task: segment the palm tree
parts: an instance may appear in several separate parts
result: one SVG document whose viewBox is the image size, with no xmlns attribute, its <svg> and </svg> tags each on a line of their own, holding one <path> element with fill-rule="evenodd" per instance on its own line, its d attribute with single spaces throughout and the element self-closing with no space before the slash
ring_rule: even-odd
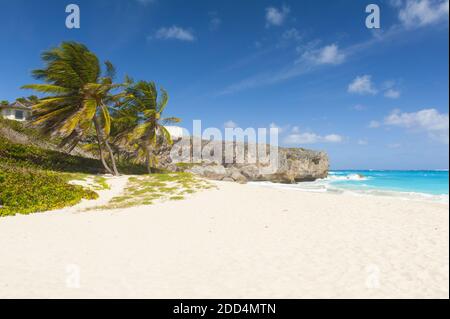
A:
<svg viewBox="0 0 450 319">
<path fill-rule="evenodd" d="M 111 120 L 108 105 L 119 98 L 120 94 L 113 95 L 113 91 L 122 85 L 112 83 L 116 71 L 110 62 L 105 62 L 106 70 L 103 75 L 98 57 L 82 44 L 73 42 L 64 42 L 59 46 L 43 53 L 42 58 L 46 65 L 44 69 L 33 70 L 33 76 L 38 80 L 43 80 L 46 84 L 34 84 L 22 86 L 26 89 L 32 89 L 38 92 L 46 94 L 46 97 L 40 99 L 38 103 L 33 106 L 32 123 L 38 126 L 47 134 L 58 135 L 62 137 L 61 147 L 69 145 L 69 153 L 84 137 L 92 132 L 92 124 L 95 129 L 95 134 L 98 146 L 100 158 L 106 170 L 111 174 L 118 175 L 114 155 L 108 141 L 111 124 Z M 112 170 L 108 165 L 104 155 L 103 146 L 108 151 L 112 166 Z"/>
<path fill-rule="evenodd" d="M 118 140 L 125 141 L 126 144 L 135 146 L 138 158 L 145 158 L 146 165 L 150 174 L 152 170 L 158 163 L 156 153 L 159 147 L 164 143 L 173 144 L 172 138 L 165 125 L 182 121 L 177 117 L 162 118 L 162 114 L 167 106 L 168 100 L 168 93 L 163 89 L 160 90 L 160 98 L 154 82 L 141 81 L 135 84 L 130 85 L 126 91 L 126 96 L 123 100 L 122 109 L 118 111 L 119 119 L 121 117 L 122 129 L 118 136 Z"/>
</svg>

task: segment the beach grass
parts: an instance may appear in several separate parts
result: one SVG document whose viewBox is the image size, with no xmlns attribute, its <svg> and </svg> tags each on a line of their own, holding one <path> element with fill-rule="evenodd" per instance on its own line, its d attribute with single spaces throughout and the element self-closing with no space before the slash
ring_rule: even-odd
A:
<svg viewBox="0 0 450 319">
<path fill-rule="evenodd" d="M 205 189 L 210 189 L 214 187 L 211 183 L 207 181 L 194 176 L 193 174 L 180 172 L 174 173 L 167 173 L 138 176 L 133 176 L 129 178 L 127 186 L 125 188 L 124 193 L 111 199 L 109 203 L 106 205 L 89 209 L 115 209 L 146 205 L 151 205 L 157 202 L 181 200 L 185 199 L 186 195 L 190 195 Z"/>
</svg>

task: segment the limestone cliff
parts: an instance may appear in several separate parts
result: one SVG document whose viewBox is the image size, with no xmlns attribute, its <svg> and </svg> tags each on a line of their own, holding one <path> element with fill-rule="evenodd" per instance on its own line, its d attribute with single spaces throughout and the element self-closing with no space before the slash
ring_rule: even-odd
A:
<svg viewBox="0 0 450 319">
<path fill-rule="evenodd" d="M 167 148 L 163 155 L 165 167 L 171 170 L 191 172 L 210 179 L 241 182 L 254 181 L 269 181 L 283 183 L 292 183 L 306 181 L 311 181 L 327 177 L 329 168 L 329 160 L 326 153 L 298 148 L 274 148 L 267 145 L 259 145 L 235 142 L 201 141 L 201 153 L 209 155 L 195 161 L 193 139 L 176 143 L 173 149 Z M 179 147 L 182 142 L 189 152 L 183 156 L 179 156 L 177 160 L 173 161 L 173 153 L 181 154 L 174 148 Z M 277 160 L 274 164 L 268 154 L 274 151 L 278 153 Z M 231 151 L 232 158 L 225 156 L 226 150 Z M 218 150 L 222 150 L 218 157 L 213 156 Z M 172 156 L 169 155 L 172 150 Z"/>
</svg>

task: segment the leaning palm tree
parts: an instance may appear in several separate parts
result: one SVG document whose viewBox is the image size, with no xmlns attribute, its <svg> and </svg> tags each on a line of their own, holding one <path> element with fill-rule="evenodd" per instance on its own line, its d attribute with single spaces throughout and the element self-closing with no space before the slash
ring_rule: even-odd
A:
<svg viewBox="0 0 450 319">
<path fill-rule="evenodd" d="M 99 60 L 86 46 L 73 42 L 64 42 L 59 46 L 43 53 L 42 58 L 46 65 L 44 69 L 33 70 L 33 76 L 39 80 L 43 80 L 46 84 L 34 84 L 22 86 L 26 89 L 32 89 L 38 92 L 46 94 L 46 97 L 42 98 L 33 106 L 32 123 L 40 127 L 45 133 L 62 137 L 61 147 L 68 146 L 70 151 L 85 137 L 93 131 L 92 126 L 94 127 L 100 158 L 106 170 L 111 174 L 118 175 L 114 155 L 108 141 L 111 124 L 111 120 L 108 105 L 121 96 L 111 93 L 121 85 L 112 83 L 115 72 L 113 65 L 109 62 L 105 62 L 106 70 L 103 76 Z M 104 152 L 105 147 L 112 165 L 112 170 L 106 160 Z"/>
<path fill-rule="evenodd" d="M 141 81 L 131 86 L 126 90 L 126 96 L 123 101 L 122 108 L 118 113 L 124 120 L 122 132 L 118 134 L 118 140 L 125 141 L 125 144 L 130 145 L 135 147 L 137 158 L 145 158 L 146 165 L 149 173 L 152 173 L 152 169 L 158 165 L 158 159 L 156 155 L 160 146 L 164 143 L 173 144 L 172 138 L 165 126 L 166 125 L 182 121 L 177 117 L 162 118 L 162 114 L 167 106 L 168 100 L 168 93 L 163 89 L 160 90 L 160 98 L 154 82 Z"/>
</svg>

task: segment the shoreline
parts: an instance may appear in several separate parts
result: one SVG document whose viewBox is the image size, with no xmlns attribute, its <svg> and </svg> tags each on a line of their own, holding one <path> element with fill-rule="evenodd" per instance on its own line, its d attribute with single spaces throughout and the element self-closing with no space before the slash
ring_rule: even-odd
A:
<svg viewBox="0 0 450 319">
<path fill-rule="evenodd" d="M 364 190 L 340 188 L 333 185 L 328 185 L 328 188 L 318 189 L 310 189 L 301 187 L 297 187 L 294 185 L 301 185 L 309 182 L 302 182 L 294 184 L 284 184 L 268 182 L 249 182 L 248 185 L 278 189 L 284 189 L 289 190 L 310 193 L 331 194 L 342 195 L 357 196 L 379 197 L 390 198 L 407 201 L 413 201 L 429 203 L 436 203 L 449 204 L 449 194 L 444 194 L 438 195 L 425 193 L 378 189 L 368 189 Z"/>
<path fill-rule="evenodd" d="M 403 200 L 449 203 L 448 174 L 448 170 L 353 170 L 329 170 L 328 177 L 309 182 L 299 182 L 291 184 L 282 184 L 269 181 L 255 182 L 251 182 L 251 184 L 274 188 L 287 189 L 309 192 L 343 194 L 349 194 L 355 196 L 379 196 L 395 198 Z"/>
<path fill-rule="evenodd" d="M 0 239 L 3 243 L 0 249 L 0 297 L 61 298 L 448 298 L 449 228 L 448 204 L 403 201 L 393 198 L 340 195 L 265 188 L 224 182 L 213 182 L 218 188 L 196 193 L 184 200 L 106 211 L 76 212 L 72 210 L 2 218 L 0 222 Z M 79 275 L 79 287 L 70 287 L 74 273 Z"/>
</svg>

